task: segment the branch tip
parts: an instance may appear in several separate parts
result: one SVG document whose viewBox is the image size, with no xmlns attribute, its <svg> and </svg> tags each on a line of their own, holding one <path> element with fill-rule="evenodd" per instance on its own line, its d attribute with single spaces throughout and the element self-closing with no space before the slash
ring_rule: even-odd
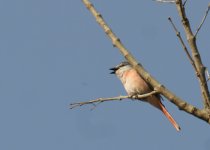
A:
<svg viewBox="0 0 210 150">
<path fill-rule="evenodd" d="M 154 1 L 162 3 L 176 3 L 176 0 L 152 0 Z"/>
<path fill-rule="evenodd" d="M 210 9 L 210 4 L 209 2 L 206 12 L 205 10 L 205 14 L 201 22 L 196 31 L 195 36 L 195 38 L 203 25 L 206 19 Z"/>
</svg>

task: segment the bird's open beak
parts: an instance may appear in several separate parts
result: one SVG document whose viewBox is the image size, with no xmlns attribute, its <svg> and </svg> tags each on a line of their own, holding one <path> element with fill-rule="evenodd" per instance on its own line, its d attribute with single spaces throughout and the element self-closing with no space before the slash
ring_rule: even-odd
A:
<svg viewBox="0 0 210 150">
<path fill-rule="evenodd" d="M 115 73 L 117 69 L 118 68 L 113 67 L 115 68 L 110 68 L 109 70 L 113 71 L 111 72 L 109 73 L 111 74 L 115 74 Z"/>
</svg>

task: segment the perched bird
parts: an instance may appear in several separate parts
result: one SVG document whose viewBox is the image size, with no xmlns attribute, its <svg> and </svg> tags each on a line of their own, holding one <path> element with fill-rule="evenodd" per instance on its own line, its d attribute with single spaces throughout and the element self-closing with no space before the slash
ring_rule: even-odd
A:
<svg viewBox="0 0 210 150">
<path fill-rule="evenodd" d="M 139 94 L 144 94 L 148 93 L 152 91 L 152 87 L 146 82 L 128 62 L 122 62 L 122 63 L 113 68 L 110 68 L 110 70 L 112 70 L 111 74 L 116 74 L 116 75 L 121 81 L 128 95 L 131 96 Z M 147 97 L 147 98 L 141 100 L 149 103 L 163 112 L 163 113 L 175 128 L 178 131 L 182 130 L 181 129 L 180 127 L 169 113 L 161 101 L 161 96 L 159 94 L 153 95 Z"/>
</svg>

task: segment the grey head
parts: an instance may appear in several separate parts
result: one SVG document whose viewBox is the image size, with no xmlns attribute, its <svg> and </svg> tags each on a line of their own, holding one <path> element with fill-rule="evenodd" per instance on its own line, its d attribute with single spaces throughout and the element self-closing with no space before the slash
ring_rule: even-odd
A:
<svg viewBox="0 0 210 150">
<path fill-rule="evenodd" d="M 118 75 L 122 75 L 124 72 L 125 71 L 126 71 L 132 68 L 130 64 L 126 61 L 125 61 L 121 63 L 115 67 L 109 69 L 113 71 L 109 74 L 116 74 L 118 77 Z"/>
</svg>

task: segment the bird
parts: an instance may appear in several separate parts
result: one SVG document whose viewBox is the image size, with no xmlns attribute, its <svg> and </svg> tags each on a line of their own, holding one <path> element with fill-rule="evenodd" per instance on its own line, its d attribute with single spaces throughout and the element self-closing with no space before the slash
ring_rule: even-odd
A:
<svg viewBox="0 0 210 150">
<path fill-rule="evenodd" d="M 139 95 L 148 93 L 154 90 L 151 89 L 153 89 L 151 85 L 145 81 L 137 71 L 126 61 L 125 61 L 114 67 L 109 69 L 113 72 L 110 72 L 110 74 L 114 74 L 119 78 L 123 85 L 125 89 L 125 90 L 129 96 Z M 166 117 L 178 132 L 179 131 L 182 129 L 180 127 L 168 111 L 165 107 L 162 102 L 161 103 L 162 98 L 159 93 L 154 95 L 151 95 L 143 99 L 140 100 L 146 102 L 147 102 L 161 111 Z"/>
</svg>

